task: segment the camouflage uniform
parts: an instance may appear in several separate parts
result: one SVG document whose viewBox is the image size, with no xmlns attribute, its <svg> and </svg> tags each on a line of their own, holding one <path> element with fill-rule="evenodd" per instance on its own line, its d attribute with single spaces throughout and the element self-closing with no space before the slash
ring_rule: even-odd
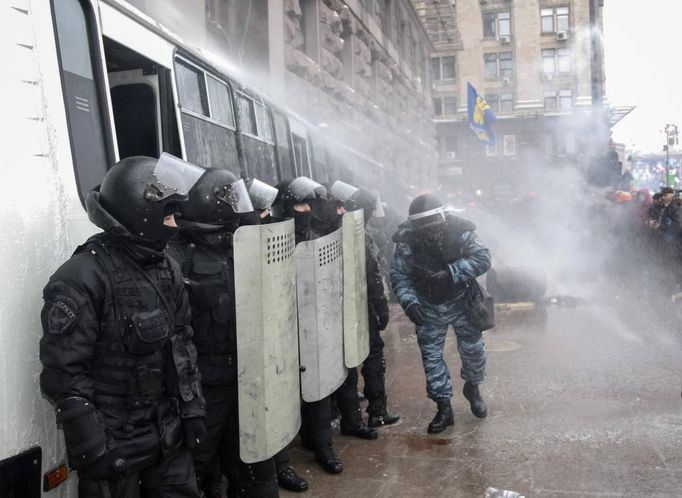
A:
<svg viewBox="0 0 682 498">
<path fill-rule="evenodd" d="M 426 243 L 419 237 L 414 236 L 409 223 L 402 224 L 394 236 L 396 247 L 390 273 L 393 290 L 403 309 L 413 304 L 420 304 L 424 313 L 424 324 L 415 327 L 426 377 L 427 394 L 432 400 L 451 399 L 453 391 L 451 378 L 443 356 L 443 350 L 448 326 L 452 325 L 455 331 L 462 366 L 460 375 L 463 379 L 477 385 L 484 381 L 486 360 L 485 345 L 481 331 L 473 327 L 467 315 L 466 302 L 463 297 L 467 282 L 486 272 L 491 264 L 490 253 L 474 233 L 475 227 L 471 222 L 449 215 L 446 219 L 446 228 L 442 240 Z M 428 281 L 428 274 L 437 272 L 445 268 L 451 273 L 452 280 L 447 286 L 434 288 Z"/>
</svg>

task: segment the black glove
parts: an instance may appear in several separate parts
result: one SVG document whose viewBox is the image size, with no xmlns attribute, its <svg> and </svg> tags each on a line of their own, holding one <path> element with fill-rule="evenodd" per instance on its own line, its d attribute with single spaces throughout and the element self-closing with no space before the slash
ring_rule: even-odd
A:
<svg viewBox="0 0 682 498">
<path fill-rule="evenodd" d="M 424 325 L 424 314 L 421 305 L 417 303 L 412 303 L 404 310 L 410 320 L 416 325 Z"/>
<path fill-rule="evenodd" d="M 433 273 L 429 276 L 429 282 L 431 286 L 438 287 L 444 287 L 448 286 L 452 284 L 452 277 L 451 273 L 447 270 L 443 270 Z"/>
<path fill-rule="evenodd" d="M 377 316 L 377 326 L 378 330 L 382 331 L 386 328 L 389 321 L 389 310 L 388 305 L 385 299 L 383 299 L 380 305 L 376 306 L 379 308 L 376 314 Z"/>
<path fill-rule="evenodd" d="M 185 444 L 188 449 L 193 450 L 205 440 L 207 433 L 203 418 L 197 417 L 191 418 L 183 419 L 182 423 L 183 423 L 184 438 Z"/>
<path fill-rule="evenodd" d="M 377 316 L 377 326 L 378 330 L 383 331 L 387 327 L 389 320 L 389 314 L 387 313 L 381 313 L 381 314 Z"/>
<path fill-rule="evenodd" d="M 87 472 L 101 480 L 113 481 L 122 479 L 125 475 L 126 467 L 126 461 L 119 449 L 117 448 L 110 450 L 87 467 Z"/>
</svg>

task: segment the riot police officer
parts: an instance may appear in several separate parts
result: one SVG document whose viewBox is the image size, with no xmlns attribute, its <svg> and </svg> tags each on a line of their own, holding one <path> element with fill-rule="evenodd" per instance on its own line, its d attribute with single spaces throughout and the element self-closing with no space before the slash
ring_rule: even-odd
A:
<svg viewBox="0 0 682 498">
<path fill-rule="evenodd" d="M 244 182 L 226 169 L 209 169 L 197 184 L 189 199 L 181 208 L 180 237 L 169 246 L 168 252 L 180 265 L 188 289 L 192 313 L 192 323 L 195 333 L 194 340 L 198 353 L 198 362 L 206 404 L 206 425 L 209 437 L 195 451 L 194 460 L 199 484 L 211 498 L 220 496 L 220 474 L 215 472 L 216 463 L 229 481 L 229 497 L 249 497 L 268 498 L 278 496 L 274 461 L 270 459 L 252 464 L 243 463 L 239 457 L 239 427 L 237 377 L 237 348 L 235 308 L 234 272 L 232 237 L 237 228 L 238 214 L 254 211 Z"/>
<path fill-rule="evenodd" d="M 434 195 L 426 194 L 414 199 L 410 205 L 408 220 L 400 226 L 394 237 L 396 244 L 393 263 L 390 271 L 393 290 L 406 314 L 415 325 L 425 371 L 428 397 L 437 403 L 437 413 L 427 428 L 428 433 L 438 433 L 454 423 L 451 400 L 453 390 L 450 375 L 442 355 L 448 326 L 454 326 L 462 366 L 460 375 L 465 381 L 463 394 L 470 403 L 472 413 L 481 419 L 487 415 L 487 407 L 480 394 L 479 385 L 484 380 L 486 360 L 485 345 L 481 331 L 474 326 L 468 315 L 465 295 L 468 282 L 487 271 L 491 263 L 490 253 L 475 234 L 475 224 L 447 213 L 439 200 Z"/>
<path fill-rule="evenodd" d="M 381 274 L 379 249 L 367 230 L 365 234 L 366 252 L 366 266 L 370 351 L 361 370 L 364 380 L 364 394 L 368 402 L 367 412 L 369 417 L 367 425 L 371 428 L 395 424 L 400 420 L 400 415 L 388 412 L 385 382 L 386 363 L 384 353 L 384 342 L 379 332 L 386 329 L 389 319 L 389 309 Z M 357 192 L 351 194 L 343 205 L 349 211 L 363 209 L 365 227 L 373 217 L 384 217 L 383 205 L 378 194 L 365 188 L 359 188 Z"/>
<path fill-rule="evenodd" d="M 282 220 L 288 218 L 293 218 L 295 223 L 295 232 L 296 244 L 325 235 L 316 231 L 311 223 L 312 211 L 312 206 L 318 198 L 327 196 L 326 189 L 321 185 L 306 177 L 301 176 L 293 180 L 286 180 L 277 185 L 279 193 L 273 205 L 273 217 Z M 330 398 L 328 396 L 318 401 L 312 402 L 303 401 L 301 410 L 302 424 L 300 433 L 302 442 L 305 447 L 314 451 L 316 460 L 327 473 L 337 474 L 342 472 L 343 467 L 333 448 Z"/>
<path fill-rule="evenodd" d="M 189 319 L 189 305 L 179 269 L 163 252 L 167 242 L 178 233 L 173 215 L 203 173 L 202 169 L 163 153 L 161 158 L 131 157 L 120 161 L 107 172 L 100 187 L 87 194 L 86 207 L 90 220 L 105 231 L 90 238 L 51 277 L 43 293 L 45 302 L 41 316 L 44 334 L 40 344 L 41 390 L 56 406 L 57 420 L 63 428 L 70 465 L 79 472 L 79 497 L 138 498 L 142 487 L 149 497 L 199 497 L 190 450 L 204 439 L 204 405 Z"/>
</svg>

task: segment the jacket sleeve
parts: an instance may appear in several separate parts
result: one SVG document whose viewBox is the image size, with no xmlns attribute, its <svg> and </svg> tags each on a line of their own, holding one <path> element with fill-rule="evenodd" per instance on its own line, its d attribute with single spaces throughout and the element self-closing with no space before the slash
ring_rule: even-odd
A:
<svg viewBox="0 0 682 498">
<path fill-rule="evenodd" d="M 491 265 L 491 258 L 489 250 L 485 247 L 477 236 L 474 231 L 468 231 L 463 234 L 464 243 L 461 252 L 461 257 L 454 262 L 448 265 L 455 284 L 459 284 L 473 279 L 488 271 Z"/>
<path fill-rule="evenodd" d="M 193 332 L 191 325 L 191 314 L 188 295 L 184 285 L 180 279 L 176 278 L 177 291 L 176 300 L 176 309 L 175 332 L 172 339 L 173 357 L 176 370 L 179 396 L 181 418 L 205 417 L 205 403 L 201 389 L 201 378 L 197 363 L 197 350 L 192 340 Z M 174 275 L 180 277 L 180 269 L 176 262 L 172 262 Z"/>
<path fill-rule="evenodd" d="M 420 304 L 413 282 L 411 275 L 411 271 L 407 261 L 407 257 L 410 252 L 409 245 L 405 242 L 397 242 L 395 248 L 393 260 L 390 271 L 391 284 L 394 293 L 401 305 L 403 309 L 407 309 L 410 304 Z"/>
<path fill-rule="evenodd" d="M 41 314 L 43 333 L 40 343 L 40 360 L 43 367 L 40 377 L 41 392 L 55 404 L 63 399 L 71 397 L 82 397 L 92 401 L 94 393 L 94 384 L 89 375 L 95 351 L 95 346 L 99 333 L 99 319 L 97 310 L 101 309 L 101 302 L 104 293 L 91 288 L 83 282 L 84 273 L 88 273 L 93 277 L 96 273 L 84 258 L 74 257 L 62 266 L 51 278 L 43 291 L 44 304 Z"/>
</svg>

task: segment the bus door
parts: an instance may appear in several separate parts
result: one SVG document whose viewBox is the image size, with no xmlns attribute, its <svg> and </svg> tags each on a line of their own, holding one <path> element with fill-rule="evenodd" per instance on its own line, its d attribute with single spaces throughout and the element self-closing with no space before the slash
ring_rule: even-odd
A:
<svg viewBox="0 0 682 498">
<path fill-rule="evenodd" d="M 103 45 L 119 159 L 139 155 L 158 157 L 163 150 L 181 157 L 181 151 L 172 90 L 171 68 L 174 46 L 145 27 L 103 3 L 101 9 Z"/>
</svg>

